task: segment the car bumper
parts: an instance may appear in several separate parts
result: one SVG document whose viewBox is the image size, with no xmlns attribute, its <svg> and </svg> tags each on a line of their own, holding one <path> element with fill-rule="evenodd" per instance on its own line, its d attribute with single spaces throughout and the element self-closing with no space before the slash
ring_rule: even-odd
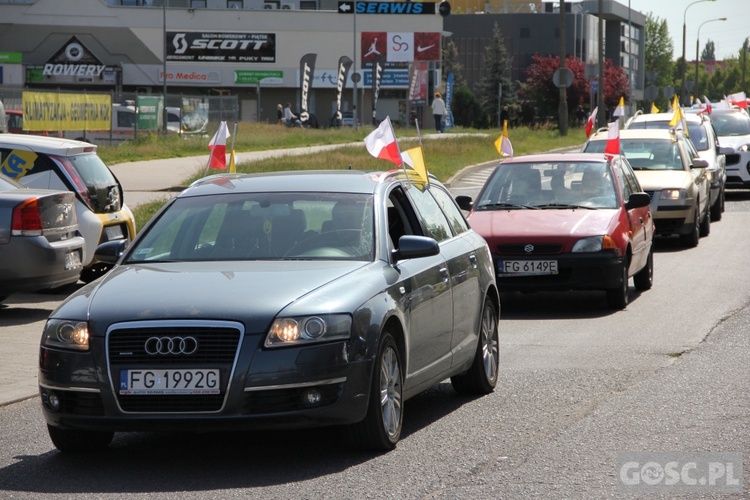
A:
<svg viewBox="0 0 750 500">
<path fill-rule="evenodd" d="M 677 234 L 689 234 L 692 230 L 694 226 L 695 208 L 691 205 L 658 206 L 656 209 L 652 203 L 652 211 L 655 228 L 655 234 L 663 236 Z"/>
<path fill-rule="evenodd" d="M 212 431 L 296 428 L 349 424 L 361 421 L 365 415 L 369 398 L 373 359 L 360 357 L 355 361 L 347 361 L 345 352 L 349 343 L 337 342 L 315 346 L 269 350 L 259 348 L 252 354 L 244 347 L 235 367 L 218 396 L 211 397 L 193 396 L 189 410 L 181 409 L 183 396 L 165 395 L 131 396 L 119 395 L 110 381 L 108 368 L 99 369 L 91 353 L 74 353 L 41 347 L 39 381 L 44 416 L 48 424 L 61 428 L 115 431 Z M 312 404 L 305 396 L 310 393 L 318 394 L 321 401 Z M 53 394 L 60 402 L 59 409 L 55 410 L 50 403 Z M 139 398 L 135 408 L 123 409 L 131 404 L 126 398 Z M 201 399 L 206 402 L 203 411 Z M 154 398 L 152 403 L 145 398 Z"/>
<path fill-rule="evenodd" d="M 622 275 L 623 258 L 618 256 L 613 252 L 594 252 L 589 253 L 537 256 L 533 259 L 507 255 L 493 255 L 496 271 L 500 260 L 557 260 L 558 274 L 550 275 L 535 275 L 509 276 L 502 273 L 496 273 L 498 288 L 502 291 L 522 291 L 526 292 L 537 291 L 590 290 L 603 290 L 615 288 L 621 285 Z"/>
<path fill-rule="evenodd" d="M 77 282 L 80 274 L 84 241 L 80 236 L 55 242 L 50 242 L 44 237 L 13 237 L 10 242 L 2 246 L 3 255 L 7 257 L 0 267 L 0 293 L 8 293 L 24 291 L 33 291 L 54 288 Z"/>
<path fill-rule="evenodd" d="M 750 188 L 750 152 L 737 152 L 732 154 L 726 155 L 726 172 L 727 176 L 725 186 L 728 188 Z"/>
</svg>

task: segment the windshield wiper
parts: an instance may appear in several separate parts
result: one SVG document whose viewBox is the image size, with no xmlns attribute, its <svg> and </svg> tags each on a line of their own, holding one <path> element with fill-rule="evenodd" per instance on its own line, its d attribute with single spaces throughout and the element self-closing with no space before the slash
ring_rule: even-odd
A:
<svg viewBox="0 0 750 500">
<path fill-rule="evenodd" d="M 574 204 L 558 203 L 551 203 L 547 204 L 539 205 L 538 208 L 545 209 L 557 208 L 568 209 L 583 209 L 594 210 L 597 208 L 595 207 L 578 205 Z"/>
<path fill-rule="evenodd" d="M 496 203 L 492 203 L 480 205 L 477 209 L 494 208 L 499 208 L 522 209 L 532 209 L 537 210 L 538 208 L 537 206 L 533 206 L 520 204 L 507 203 L 503 202 L 498 202 Z"/>
</svg>

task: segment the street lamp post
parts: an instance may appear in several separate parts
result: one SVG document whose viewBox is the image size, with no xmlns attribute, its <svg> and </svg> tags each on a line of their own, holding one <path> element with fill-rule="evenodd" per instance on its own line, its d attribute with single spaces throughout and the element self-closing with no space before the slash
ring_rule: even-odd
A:
<svg viewBox="0 0 750 500">
<path fill-rule="evenodd" d="M 698 95 L 698 80 L 699 58 L 700 32 L 702 26 L 708 23 L 718 21 L 725 21 L 728 19 L 725 17 L 721 18 L 717 18 L 705 21 L 699 25 L 696 42 L 696 48 L 695 71 L 695 90 L 696 88 L 695 94 Z"/>
<path fill-rule="evenodd" d="M 686 94 L 686 17 L 687 11 L 689 7 L 698 3 L 709 1 L 717 1 L 715 0 L 696 0 L 685 7 L 683 18 L 682 54 L 681 83 L 681 88 L 680 99 L 683 100 Z"/>
</svg>

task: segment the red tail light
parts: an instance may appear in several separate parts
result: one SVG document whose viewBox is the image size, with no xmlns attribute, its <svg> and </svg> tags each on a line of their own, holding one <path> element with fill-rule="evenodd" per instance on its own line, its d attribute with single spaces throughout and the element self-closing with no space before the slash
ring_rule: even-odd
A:
<svg viewBox="0 0 750 500">
<path fill-rule="evenodd" d="M 42 234 L 42 219 L 37 198 L 31 198 L 14 207 L 11 227 L 12 235 L 19 236 L 37 236 Z"/>
</svg>

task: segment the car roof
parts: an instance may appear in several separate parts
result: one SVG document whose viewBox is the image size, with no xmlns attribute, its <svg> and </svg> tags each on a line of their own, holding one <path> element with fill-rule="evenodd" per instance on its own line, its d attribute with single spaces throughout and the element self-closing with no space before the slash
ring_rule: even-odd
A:
<svg viewBox="0 0 750 500">
<path fill-rule="evenodd" d="M 631 118 L 632 122 L 658 122 L 671 121 L 674 117 L 674 113 L 654 113 L 650 114 L 640 114 Z M 688 114 L 683 112 L 683 116 L 686 121 L 690 123 L 701 123 L 703 120 L 700 115 L 694 113 Z"/>
<path fill-rule="evenodd" d="M 372 194 L 378 190 L 380 186 L 395 182 L 408 182 L 421 185 L 423 183 L 416 172 L 410 169 L 406 170 L 374 171 L 346 170 L 333 170 L 284 171 L 250 174 L 218 174 L 206 177 L 194 182 L 177 197 L 182 197 L 243 192 L 299 192 L 322 191 L 332 193 L 351 193 Z M 440 184 L 434 177 L 430 175 L 430 182 Z"/>
<path fill-rule="evenodd" d="M 96 151 L 97 146 L 93 144 L 85 142 L 68 139 L 47 136 L 43 136 L 20 134 L 2 134 L 0 137 L 0 147 L 7 148 L 27 149 L 39 153 L 63 156 L 69 156 Z"/>
<path fill-rule="evenodd" d="M 667 129 L 622 129 L 619 131 L 620 139 L 659 139 L 672 140 L 684 137 L 681 132 Z M 607 129 L 601 129 L 591 136 L 590 140 L 607 140 L 608 136 L 608 132 Z"/>
<path fill-rule="evenodd" d="M 598 162 L 607 163 L 607 158 L 601 153 L 592 153 L 573 152 L 569 153 L 555 153 L 537 154 L 521 156 L 506 159 L 502 161 L 502 165 L 508 165 L 516 163 L 528 163 L 532 162 L 541 163 L 566 162 Z"/>
</svg>

